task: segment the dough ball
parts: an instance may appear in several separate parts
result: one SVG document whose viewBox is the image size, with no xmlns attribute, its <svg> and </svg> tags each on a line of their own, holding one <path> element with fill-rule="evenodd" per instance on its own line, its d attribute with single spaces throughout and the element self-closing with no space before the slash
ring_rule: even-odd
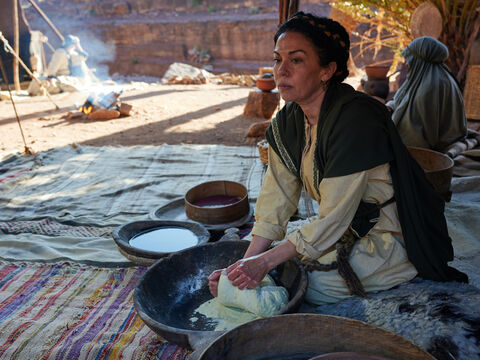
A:
<svg viewBox="0 0 480 360">
<path fill-rule="evenodd" d="M 226 274 L 222 274 L 219 281 L 218 290 L 218 301 L 222 304 L 226 306 L 238 308 L 255 314 L 260 317 L 265 317 L 272 316 L 288 303 L 288 292 L 284 287 L 276 286 L 272 278 L 268 274 L 255 289 L 245 289 L 241 290 L 232 285 Z"/>
</svg>

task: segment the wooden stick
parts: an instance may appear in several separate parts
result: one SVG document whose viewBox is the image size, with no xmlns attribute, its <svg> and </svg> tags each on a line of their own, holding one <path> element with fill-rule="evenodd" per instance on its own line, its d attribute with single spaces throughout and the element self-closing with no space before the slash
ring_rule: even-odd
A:
<svg viewBox="0 0 480 360">
<path fill-rule="evenodd" d="M 44 86 L 38 79 L 29 69 L 21 59 L 14 51 L 10 45 L 9 46 L 8 40 L 4 37 L 2 32 L 0 30 L 0 38 L 4 43 L 5 49 L 9 51 L 13 56 L 17 58 L 19 62 L 28 74 L 30 76 L 35 80 L 40 87 L 41 88 L 45 90 L 45 93 L 49 99 L 55 106 L 58 111 L 60 109 L 58 105 L 54 102 L 50 95 L 48 91 Z"/>
<path fill-rule="evenodd" d="M 14 27 L 13 31 L 14 35 L 13 42 L 14 48 L 16 53 L 19 53 L 19 30 L 18 7 L 18 0 L 13 0 L 13 8 L 12 6 L 13 14 L 13 27 Z M 13 63 L 13 74 L 14 86 L 16 91 L 20 90 L 19 68 L 19 64 L 18 60 L 14 56 Z"/>
<path fill-rule="evenodd" d="M 62 34 L 60 32 L 50 20 L 46 15 L 34 1 L 35 0 L 28 0 L 32 5 L 39 13 L 60 39 L 62 42 L 63 43 L 64 42 L 64 38 Z"/>
<path fill-rule="evenodd" d="M 0 66 L 2 74 L 3 77 L 9 93 L 10 97 L 14 110 L 17 121 L 20 131 L 21 135 L 24 145 L 24 152 L 27 154 L 33 154 L 33 152 L 27 145 L 26 141 L 20 121 L 16 108 L 13 98 L 13 96 L 11 93 L 9 84 L 7 76 L 4 68 L 3 63 L 0 56 Z"/>
<path fill-rule="evenodd" d="M 289 4 L 288 12 L 287 17 L 287 19 L 291 17 L 292 15 L 298 11 L 299 5 L 299 0 L 291 0 Z"/>
</svg>

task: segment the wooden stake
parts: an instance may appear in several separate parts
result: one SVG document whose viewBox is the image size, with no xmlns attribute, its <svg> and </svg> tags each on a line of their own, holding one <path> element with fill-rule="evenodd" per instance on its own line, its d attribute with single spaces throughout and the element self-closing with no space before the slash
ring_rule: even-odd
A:
<svg viewBox="0 0 480 360">
<path fill-rule="evenodd" d="M 289 0 L 288 10 L 287 19 L 291 17 L 292 15 L 298 11 L 299 5 L 299 0 L 291 0 L 290 2 Z"/>
<path fill-rule="evenodd" d="M 13 28 L 14 37 L 13 42 L 14 48 L 16 53 L 19 54 L 19 31 L 18 8 L 18 0 L 13 0 L 13 22 L 14 30 Z M 13 62 L 13 74 L 14 86 L 16 91 L 20 90 L 19 68 L 19 64 L 18 59 L 14 57 Z"/>
<path fill-rule="evenodd" d="M 8 90 L 10 97 L 14 110 L 17 121 L 20 131 L 21 135 L 24 145 L 24 152 L 27 154 L 33 154 L 33 153 L 32 149 L 28 147 L 26 141 L 20 121 L 16 108 L 13 98 L 13 96 L 11 93 L 9 84 L 7 76 L 4 68 L 3 63 L 0 56 L 0 66 L 1 72 Z"/>
<path fill-rule="evenodd" d="M 46 15 L 35 2 L 34 0 L 29 0 L 29 1 L 33 7 L 37 10 L 42 17 L 52 29 L 62 42 L 63 44 L 64 40 L 64 37 L 51 21 Z"/>
</svg>

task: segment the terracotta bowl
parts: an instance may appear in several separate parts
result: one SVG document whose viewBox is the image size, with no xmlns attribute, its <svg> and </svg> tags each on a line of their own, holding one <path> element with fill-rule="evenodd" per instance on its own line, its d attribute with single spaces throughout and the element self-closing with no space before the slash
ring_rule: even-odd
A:
<svg viewBox="0 0 480 360">
<path fill-rule="evenodd" d="M 390 66 L 365 66 L 365 71 L 367 75 L 369 80 L 378 79 L 386 79 L 389 69 L 390 71 Z"/>
<path fill-rule="evenodd" d="M 453 174 L 453 170 L 454 162 L 451 158 L 444 154 L 433 150 L 407 146 L 409 152 L 424 170 L 427 178 L 432 184 L 435 190 L 443 196 L 446 197 L 450 190 L 451 181 Z"/>
<path fill-rule="evenodd" d="M 220 224 L 229 223 L 241 218 L 248 214 L 250 207 L 248 197 L 248 193 L 246 187 L 239 183 L 231 181 L 220 180 L 202 183 L 188 190 L 185 196 L 185 210 L 187 217 L 191 220 L 204 224 Z"/>
<path fill-rule="evenodd" d="M 272 78 L 258 78 L 256 82 L 257 84 L 257 88 L 263 91 L 264 91 L 268 92 L 272 90 L 276 87 L 275 80 Z"/>
</svg>

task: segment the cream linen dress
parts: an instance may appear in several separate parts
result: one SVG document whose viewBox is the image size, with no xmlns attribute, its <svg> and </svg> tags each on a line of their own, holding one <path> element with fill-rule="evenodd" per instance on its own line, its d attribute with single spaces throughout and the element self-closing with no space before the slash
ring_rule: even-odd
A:
<svg viewBox="0 0 480 360">
<path fill-rule="evenodd" d="M 303 185 L 310 196 L 319 203 L 318 215 L 310 223 L 287 235 L 287 239 L 295 245 L 298 253 L 305 257 L 316 259 L 321 263 L 328 264 L 336 259 L 336 251 L 334 245 L 348 228 L 355 214 L 360 200 L 367 202 L 380 204 L 390 199 L 394 193 L 388 163 L 363 171 L 344 176 L 323 179 L 319 185 L 319 195 L 313 186 L 313 164 L 317 130 L 316 125 L 311 126 L 305 121 L 306 146 L 302 155 L 301 170 L 301 181 L 285 167 L 277 154 L 269 147 L 269 164 L 256 205 L 255 212 L 256 222 L 251 233 L 277 242 L 284 239 L 286 226 L 291 215 L 296 211 Z M 352 250 L 349 262 L 367 292 L 387 289 L 411 279 L 417 275 L 415 267 L 408 260 L 397 212 L 396 204 L 392 203 L 381 209 L 378 221 L 366 236 L 357 241 Z M 313 271 L 309 273 L 309 284 L 306 296 L 307 301 L 314 304 L 332 303 L 351 296 L 345 282 L 336 269 L 328 272 Z"/>
</svg>

